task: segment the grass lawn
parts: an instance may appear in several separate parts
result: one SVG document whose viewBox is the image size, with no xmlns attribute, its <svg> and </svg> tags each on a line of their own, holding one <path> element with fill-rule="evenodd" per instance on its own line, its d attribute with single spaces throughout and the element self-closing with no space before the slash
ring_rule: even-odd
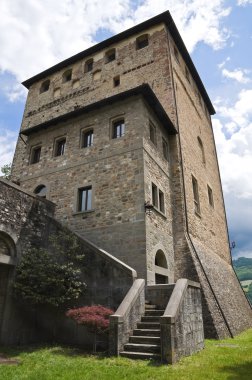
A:
<svg viewBox="0 0 252 380">
<path fill-rule="evenodd" d="M 105 379 L 112 380 L 132 379 L 143 380 L 201 380 L 216 379 L 220 380 L 224 379 L 233 380 L 252 380 L 252 328 L 233 339 L 228 339 L 219 341 L 207 340 L 205 349 L 199 353 L 183 359 L 177 364 L 172 366 L 162 365 L 153 361 L 132 360 L 124 358 L 107 357 L 102 355 L 89 355 L 82 351 L 64 347 L 36 347 L 9 349 L 1 348 L 0 353 L 10 358 L 19 360 L 19 364 L 0 364 L 0 380 L 7 380 L 101 380 Z"/>
</svg>

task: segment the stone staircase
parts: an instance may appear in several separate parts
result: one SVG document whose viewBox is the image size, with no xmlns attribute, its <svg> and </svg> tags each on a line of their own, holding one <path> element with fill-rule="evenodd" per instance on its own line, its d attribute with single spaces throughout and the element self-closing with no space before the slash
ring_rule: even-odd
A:
<svg viewBox="0 0 252 380">
<path fill-rule="evenodd" d="M 159 318 L 164 314 L 164 310 L 157 309 L 156 305 L 152 305 L 146 302 L 145 307 L 145 313 L 140 322 L 137 323 L 137 328 L 133 330 L 133 335 L 129 339 L 129 343 L 124 345 L 124 351 L 120 352 L 120 355 L 126 357 L 134 359 L 160 359 L 160 353 L 161 355 L 160 346 L 160 325 Z"/>
</svg>

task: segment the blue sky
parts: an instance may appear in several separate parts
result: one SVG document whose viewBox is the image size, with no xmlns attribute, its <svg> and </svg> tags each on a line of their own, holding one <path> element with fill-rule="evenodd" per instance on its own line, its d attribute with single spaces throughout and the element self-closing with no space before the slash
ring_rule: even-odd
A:
<svg viewBox="0 0 252 380">
<path fill-rule="evenodd" d="M 62 60 L 106 38 L 158 14 L 166 10 L 170 11 L 189 51 L 217 112 L 213 119 L 213 123 L 223 186 L 231 240 L 236 241 L 236 247 L 233 251 L 233 257 L 245 256 L 252 257 L 252 72 L 251 64 L 252 58 L 252 0 L 155 0 L 106 0 L 106 4 L 100 0 L 0 0 L 0 44 L 1 48 L 0 65 L 0 166 L 11 162 L 25 104 L 26 90 L 19 84 L 24 80 Z"/>
</svg>

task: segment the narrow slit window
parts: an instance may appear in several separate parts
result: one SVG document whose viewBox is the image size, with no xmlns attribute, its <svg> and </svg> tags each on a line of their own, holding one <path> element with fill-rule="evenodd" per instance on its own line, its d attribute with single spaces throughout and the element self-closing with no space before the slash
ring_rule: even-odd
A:
<svg viewBox="0 0 252 380">
<path fill-rule="evenodd" d="M 156 185 L 152 183 L 152 201 L 153 207 L 154 205 L 157 209 L 158 207 L 158 190 Z"/>
<path fill-rule="evenodd" d="M 209 185 L 207 185 L 208 193 L 208 195 L 209 205 L 214 208 L 214 205 L 213 194 L 212 190 Z"/>
<path fill-rule="evenodd" d="M 163 138 L 162 139 L 162 145 L 164 159 L 165 158 L 168 162 L 169 158 L 169 154 L 168 145 L 167 141 Z"/>
<path fill-rule="evenodd" d="M 195 177 L 193 175 L 192 177 L 192 185 L 193 189 L 194 205 L 195 213 L 199 214 L 200 216 L 200 203 L 199 198 L 198 183 Z"/>
<path fill-rule="evenodd" d="M 88 211 L 92 209 L 92 186 L 87 186 L 89 187 L 86 187 L 78 189 L 78 204 L 77 211 L 81 212 Z"/>
<path fill-rule="evenodd" d="M 204 148 L 201 138 L 199 136 L 197 137 L 199 148 L 200 148 L 202 163 L 204 164 L 206 163 L 205 156 Z"/>
<path fill-rule="evenodd" d="M 114 87 L 118 87 L 120 84 L 120 76 L 117 76 L 113 78 L 113 83 Z"/>
<path fill-rule="evenodd" d="M 164 193 L 160 190 L 159 191 L 159 210 L 163 213 L 165 213 L 164 196 Z"/>
<path fill-rule="evenodd" d="M 178 51 L 176 47 L 174 47 L 174 55 L 177 62 L 179 63 L 179 55 Z"/>
<path fill-rule="evenodd" d="M 188 82 L 190 83 L 190 78 L 189 69 L 188 71 L 187 67 L 185 67 L 185 75 Z"/>
<path fill-rule="evenodd" d="M 149 125 L 149 135 L 150 139 L 155 146 L 156 144 L 156 128 L 153 124 L 153 123 L 150 122 Z"/>
</svg>

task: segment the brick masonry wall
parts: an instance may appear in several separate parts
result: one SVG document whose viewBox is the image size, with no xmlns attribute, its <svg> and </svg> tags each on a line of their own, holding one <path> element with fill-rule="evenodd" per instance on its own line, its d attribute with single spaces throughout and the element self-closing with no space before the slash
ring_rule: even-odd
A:
<svg viewBox="0 0 252 380">
<path fill-rule="evenodd" d="M 0 264 L 0 272 L 4 271 L 4 275 L 8 275 L 8 279 L 4 285 L 5 301 L 1 305 L 0 318 L 0 344 L 25 344 L 33 342 L 49 341 L 54 340 L 70 344 L 80 344 L 84 346 L 91 345 L 92 336 L 87 334 L 86 328 L 76 328 L 75 324 L 64 317 L 65 309 L 73 304 L 65 305 L 57 310 L 45 307 L 31 307 L 20 300 L 13 298 L 12 285 L 15 274 L 15 265 L 4 265 Z M 0 232 L 7 234 L 14 244 L 13 258 L 17 262 L 23 253 L 31 247 L 49 247 L 49 237 L 62 231 L 62 225 L 53 218 L 54 206 L 51 202 L 41 200 L 10 183 L 0 180 L 0 201 L 1 205 L 0 214 Z M 77 237 L 85 254 L 85 267 L 83 275 L 87 288 L 80 299 L 75 302 L 75 306 L 81 305 L 100 304 L 116 309 L 133 283 L 135 272 L 112 257 L 108 256 L 92 245 Z M 69 234 L 73 233 L 69 230 Z"/>
</svg>

